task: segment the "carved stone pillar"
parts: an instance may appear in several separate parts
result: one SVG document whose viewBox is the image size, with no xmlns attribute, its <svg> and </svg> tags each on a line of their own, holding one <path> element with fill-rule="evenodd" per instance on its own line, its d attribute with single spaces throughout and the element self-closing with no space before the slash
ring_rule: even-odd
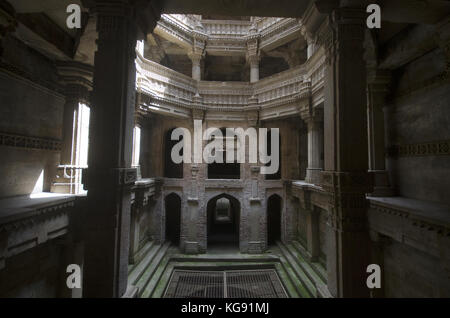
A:
<svg viewBox="0 0 450 318">
<path fill-rule="evenodd" d="M 321 12 L 329 14 L 328 27 L 320 36 L 326 49 L 327 59 L 325 86 L 324 126 L 325 154 L 325 170 L 322 174 L 322 186 L 329 196 L 330 212 L 328 224 L 327 265 L 329 291 L 335 297 L 366 297 L 370 294 L 366 286 L 366 270 L 368 263 L 368 252 L 369 244 L 366 215 L 367 206 L 366 193 L 370 191 L 369 187 L 368 168 L 366 113 L 366 67 L 363 57 L 363 43 L 366 26 L 365 21 L 366 17 L 365 8 L 357 7 L 335 8 L 335 2 L 317 0 L 316 4 Z"/>
<path fill-rule="evenodd" d="M 259 57 L 255 56 L 253 56 L 249 58 L 250 70 L 250 82 L 253 83 L 259 81 Z"/>
<path fill-rule="evenodd" d="M 307 31 L 305 26 L 304 25 L 301 29 L 302 36 L 306 39 L 307 43 L 307 59 L 308 59 L 313 55 L 316 50 L 316 42 L 313 37 L 311 33 Z"/>
<path fill-rule="evenodd" d="M 98 0 L 92 3 L 91 11 L 97 15 L 97 27 L 98 37 L 95 58 L 93 101 L 91 116 L 88 168 L 85 181 L 88 192 L 88 218 L 86 222 L 86 237 L 85 262 L 83 284 L 85 297 L 120 297 L 125 293 L 127 286 L 131 196 L 131 189 L 136 179 L 136 170 L 131 168 L 133 125 L 134 127 L 135 93 L 135 83 L 136 71 L 135 67 L 137 32 L 135 17 L 136 11 L 133 2 L 125 0 L 110 1 Z"/>
<path fill-rule="evenodd" d="M 201 63 L 204 56 L 202 55 L 204 54 L 193 53 L 189 53 L 188 55 L 192 62 L 192 79 L 200 81 L 201 79 Z"/>
<path fill-rule="evenodd" d="M 253 83 L 259 81 L 259 66 L 260 54 L 258 44 L 258 37 L 254 35 L 247 43 L 247 56 L 246 56 L 248 64 L 250 65 L 250 82 Z"/>
<path fill-rule="evenodd" d="M 314 184 L 320 184 L 320 175 L 323 170 L 323 161 L 322 157 L 323 151 L 323 113 L 321 110 L 317 110 L 312 116 L 309 116 L 304 119 L 307 124 L 308 138 L 308 166 L 306 172 L 306 182 Z"/>
<path fill-rule="evenodd" d="M 202 80 L 202 63 L 205 56 L 205 42 L 206 38 L 202 35 L 195 33 L 194 36 L 194 41 L 193 46 L 191 52 L 188 53 L 188 57 L 191 59 L 192 63 L 192 78 L 199 81 Z"/>
<path fill-rule="evenodd" d="M 77 139 L 78 123 L 77 117 L 80 103 L 90 104 L 90 92 L 92 89 L 92 84 L 93 68 L 88 65 L 76 62 L 63 62 L 57 64 L 57 68 L 60 80 L 65 86 L 65 102 L 63 115 L 62 136 L 62 145 L 59 165 L 57 175 L 52 186 L 52 192 L 63 193 L 69 193 L 74 194 L 76 189 L 73 185 L 76 168 Z"/>
<path fill-rule="evenodd" d="M 310 206 L 310 208 L 305 210 L 306 212 L 306 232 L 307 250 L 309 253 L 311 262 L 317 262 L 319 257 L 320 252 L 319 235 L 320 231 L 319 226 L 319 212 L 315 211 L 313 206 Z"/>
<path fill-rule="evenodd" d="M 388 91 L 389 76 L 384 74 L 382 75 L 378 75 L 370 76 L 368 85 L 367 86 L 367 117 L 368 125 L 369 147 L 369 172 L 373 175 L 374 187 L 373 191 L 370 195 L 374 196 L 393 196 L 393 190 L 390 186 L 388 172 L 386 171 L 385 158 L 385 131 L 383 107 L 385 106 L 385 98 Z"/>
<path fill-rule="evenodd" d="M 3 52 L 3 39 L 10 33 L 14 32 L 15 29 L 17 25 L 17 22 L 15 18 L 16 14 L 14 9 L 7 1 L 1 0 L 0 1 L 0 57 L 2 56 Z"/>
</svg>

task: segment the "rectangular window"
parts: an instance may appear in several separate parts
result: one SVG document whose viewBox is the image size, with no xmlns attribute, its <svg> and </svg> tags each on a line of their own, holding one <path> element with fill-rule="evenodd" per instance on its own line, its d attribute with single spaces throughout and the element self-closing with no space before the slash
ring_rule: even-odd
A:
<svg viewBox="0 0 450 318">
<path fill-rule="evenodd" d="M 75 158 L 74 167 L 75 165 L 74 174 L 75 174 L 74 187 L 75 187 L 74 192 L 76 194 L 83 194 L 87 192 L 83 188 L 81 177 L 82 169 L 87 168 L 88 164 L 89 133 L 90 113 L 90 109 L 87 105 L 80 103 L 78 109 L 76 136 L 76 147 Z"/>
</svg>

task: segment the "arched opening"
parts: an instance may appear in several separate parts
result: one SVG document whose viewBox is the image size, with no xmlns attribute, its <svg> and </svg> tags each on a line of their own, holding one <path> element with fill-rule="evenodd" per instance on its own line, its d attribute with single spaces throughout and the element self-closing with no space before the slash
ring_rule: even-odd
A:
<svg viewBox="0 0 450 318">
<path fill-rule="evenodd" d="M 171 140 L 171 134 L 175 128 L 172 128 L 165 133 L 164 140 L 164 177 L 169 178 L 183 178 L 183 163 L 176 163 L 172 161 L 171 154 L 172 149 L 180 140 Z"/>
<path fill-rule="evenodd" d="M 222 194 L 211 199 L 207 205 L 207 228 L 208 248 L 212 246 L 215 247 L 239 247 L 240 208 L 240 202 L 235 198 L 226 194 Z"/>
<path fill-rule="evenodd" d="M 267 209 L 267 231 L 268 245 L 275 245 L 276 241 L 281 239 L 281 203 L 282 201 L 280 196 L 276 194 L 273 195 L 268 198 Z"/>
<path fill-rule="evenodd" d="M 208 179 L 240 179 L 240 163 L 237 162 L 236 155 L 237 150 L 235 146 L 235 157 L 234 162 L 226 162 L 227 154 L 226 144 L 227 140 L 226 133 L 226 128 L 220 128 L 221 136 L 222 134 L 223 149 L 221 154 L 223 163 L 219 163 L 215 162 L 208 164 Z M 237 141 L 237 137 L 231 137 L 235 145 Z M 215 138 L 220 138 L 219 136 Z"/>
<path fill-rule="evenodd" d="M 165 226 L 166 240 L 170 241 L 173 244 L 178 246 L 180 242 L 181 218 L 181 199 L 176 193 L 171 193 L 165 197 Z"/>
</svg>

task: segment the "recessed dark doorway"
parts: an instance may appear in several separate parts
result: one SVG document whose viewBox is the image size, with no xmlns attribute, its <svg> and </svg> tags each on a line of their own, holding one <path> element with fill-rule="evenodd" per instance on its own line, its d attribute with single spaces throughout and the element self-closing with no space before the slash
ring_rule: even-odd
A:
<svg viewBox="0 0 450 318">
<path fill-rule="evenodd" d="M 181 218 L 181 199 L 176 193 L 171 193 L 165 197 L 165 216 L 166 216 L 165 220 L 166 240 L 170 241 L 173 244 L 178 246 L 180 242 Z"/>
<path fill-rule="evenodd" d="M 207 205 L 207 227 L 208 247 L 228 248 L 229 247 L 239 247 L 239 235 L 240 213 L 240 202 L 235 198 L 227 194 L 223 194 L 210 199 Z"/>
<path fill-rule="evenodd" d="M 169 130 L 165 133 L 164 144 L 164 177 L 169 178 L 183 178 L 183 163 L 175 163 L 172 159 L 171 155 L 172 149 L 179 141 L 177 140 L 171 140 L 171 136 L 174 128 Z M 182 156 L 182 150 L 180 154 Z"/>
<path fill-rule="evenodd" d="M 274 195 L 270 196 L 268 200 L 267 209 L 267 229 L 268 245 L 274 245 L 277 241 L 281 239 L 281 197 L 275 193 Z"/>
</svg>

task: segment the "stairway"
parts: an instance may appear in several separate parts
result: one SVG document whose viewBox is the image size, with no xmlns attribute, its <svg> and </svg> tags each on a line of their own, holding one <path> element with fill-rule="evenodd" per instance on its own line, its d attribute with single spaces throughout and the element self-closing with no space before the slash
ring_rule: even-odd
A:
<svg viewBox="0 0 450 318">
<path fill-rule="evenodd" d="M 168 262 L 165 258 L 167 252 L 170 246 L 170 243 L 165 243 L 161 245 L 149 242 L 150 247 L 144 246 L 147 250 L 145 255 L 140 262 L 129 268 L 128 284 L 134 286 L 137 290 L 137 296 L 140 297 L 149 285 L 155 284 L 159 279 Z"/>
<path fill-rule="evenodd" d="M 142 249 L 142 256 L 140 261 L 134 265 L 130 265 L 128 282 L 130 289 L 134 291 L 132 296 L 143 298 L 162 298 L 169 282 L 174 268 L 201 270 L 230 270 L 275 268 L 289 297 L 294 298 L 331 297 L 326 287 L 325 271 L 320 264 L 306 262 L 301 245 L 297 242 L 286 244 L 278 241 L 276 246 L 270 248 L 267 253 L 256 255 L 251 255 L 235 253 L 231 254 L 210 254 L 190 255 L 180 254 L 178 248 L 171 246 L 167 243 L 161 245 L 149 241 Z"/>
<path fill-rule="evenodd" d="M 316 297 L 327 298 L 332 297 L 329 292 L 326 285 L 326 271 L 320 263 L 313 263 L 306 260 L 306 255 L 304 250 L 300 243 L 294 241 L 290 243 L 277 242 L 277 245 L 281 252 L 282 258 L 283 259 L 282 264 L 288 268 L 291 267 L 291 273 L 295 273 L 293 278 L 291 275 L 291 279 L 296 278 L 304 288 L 306 293 L 307 296 L 302 297 Z"/>
</svg>

